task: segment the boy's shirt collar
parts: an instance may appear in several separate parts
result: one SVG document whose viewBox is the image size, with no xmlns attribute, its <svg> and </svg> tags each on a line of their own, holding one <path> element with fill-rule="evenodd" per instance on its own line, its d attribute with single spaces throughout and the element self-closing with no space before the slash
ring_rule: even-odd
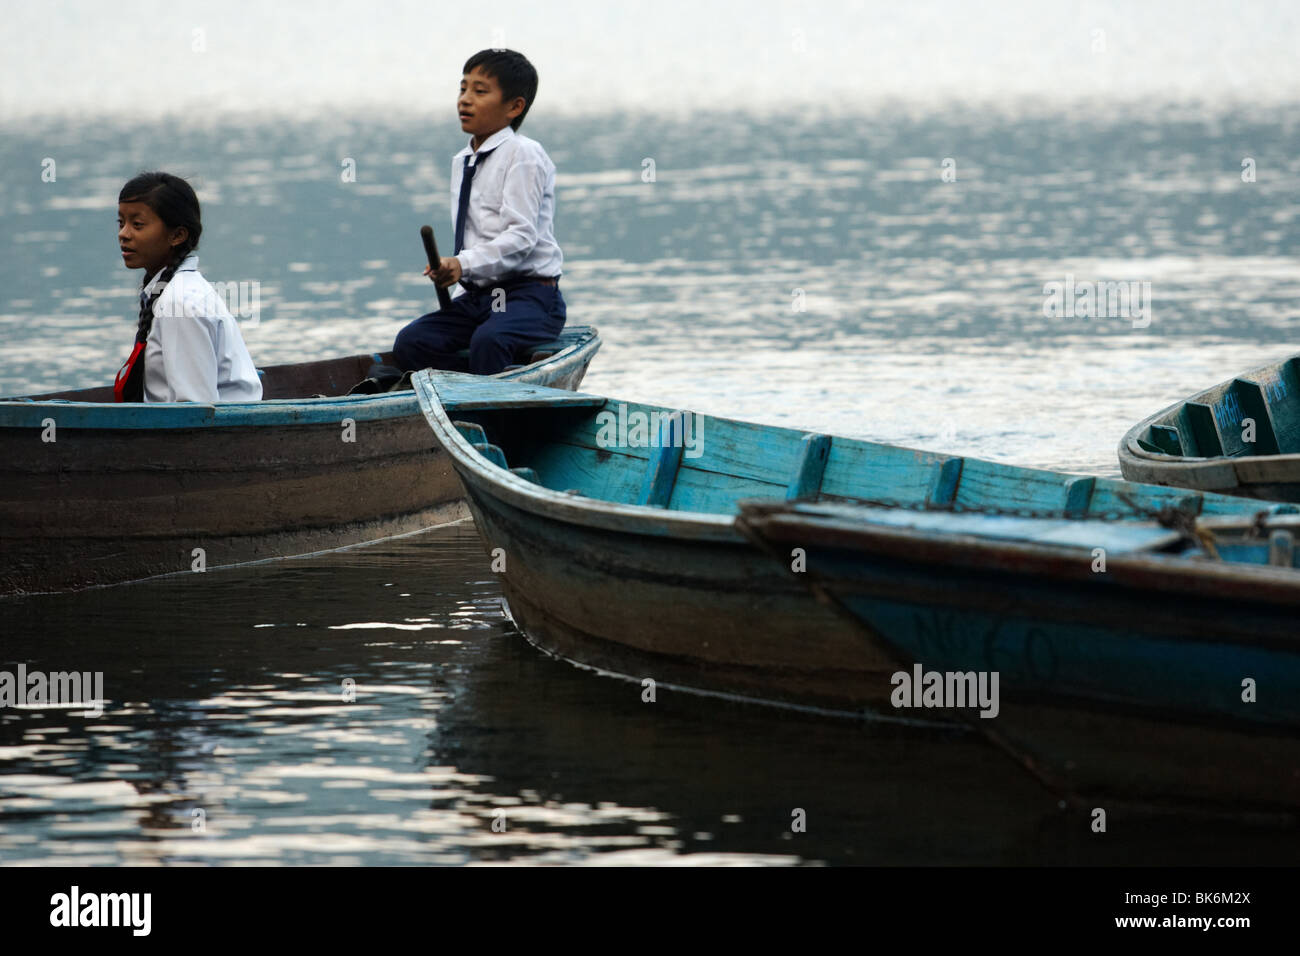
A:
<svg viewBox="0 0 1300 956">
<path fill-rule="evenodd" d="M 480 154 L 499 145 L 503 142 L 517 135 L 513 127 L 507 125 L 489 137 L 481 143 L 477 151 Z M 456 159 L 470 155 L 475 152 L 472 147 L 473 137 L 470 138 L 466 146 L 456 154 Z"/>
</svg>

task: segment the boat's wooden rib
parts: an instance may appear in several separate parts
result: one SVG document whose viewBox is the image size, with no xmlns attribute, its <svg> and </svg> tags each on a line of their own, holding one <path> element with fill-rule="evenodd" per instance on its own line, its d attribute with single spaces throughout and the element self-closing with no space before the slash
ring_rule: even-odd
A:
<svg viewBox="0 0 1300 956">
<path fill-rule="evenodd" d="M 742 498 L 777 499 L 771 523 L 779 524 L 786 510 L 852 508 L 854 517 L 826 530 L 860 539 L 859 507 L 873 508 L 870 539 L 873 596 L 893 609 L 888 623 L 976 655 L 981 665 L 1034 673 L 1049 652 L 1066 688 L 1086 698 L 1087 683 L 1119 670 L 1125 706 L 1154 708 L 1174 718 L 1165 739 L 1185 746 L 1187 723 L 1209 724 L 1221 740 L 1240 746 L 1243 733 L 1225 729 L 1244 676 L 1270 681 L 1270 703 L 1251 712 L 1253 731 L 1268 736 L 1300 706 L 1294 620 L 1300 609 L 1300 570 L 1269 566 L 1270 533 L 1300 533 L 1295 506 L 1016 467 L 840 438 L 689 414 L 700 445 L 677 450 L 672 488 L 646 495 L 648 476 L 664 473 L 663 449 L 645 440 L 612 440 L 615 418 L 664 422 L 669 410 L 610 399 L 575 408 L 570 397 L 535 388 L 526 398 L 502 388 L 497 406 L 463 406 L 456 376 L 420 373 L 413 383 L 430 426 L 460 475 L 486 548 L 506 554 L 503 584 L 513 619 L 533 644 L 570 660 L 633 678 L 843 713 L 930 717 L 889 707 L 898 657 L 832 606 L 809 595 L 794 544 L 777 560 L 751 542 L 734 521 Z M 486 459 L 468 437 L 481 431 L 502 452 L 507 468 Z M 1053 706 L 1055 683 L 1045 686 L 1024 706 Z M 826 450 L 815 501 L 809 461 Z M 1208 700 L 1185 694 L 1203 690 L 1214 673 L 1222 679 Z M 1222 561 L 1205 557 L 1206 535 L 1219 542 Z M 1194 794 L 1218 800 L 1232 786 Z"/>
<path fill-rule="evenodd" d="M 832 441 L 830 436 L 810 433 L 803 436 L 800 443 L 800 450 L 795 472 L 786 491 L 786 498 L 792 500 L 817 496 L 820 492 Z"/>
<path fill-rule="evenodd" d="M 1122 475 L 1131 480 L 1272 500 L 1300 502 L 1300 357 L 1293 357 L 1256 369 L 1166 408 L 1130 429 L 1118 446 Z"/>
<path fill-rule="evenodd" d="M 413 391 L 347 396 L 379 355 L 356 356 L 264 369 L 265 400 L 257 403 L 112 404 L 111 388 L 88 389 L 0 400 L 0 595 L 63 590 L 335 548 L 416 530 L 466 516 L 461 485 L 442 453 L 431 443 Z M 576 389 L 601 341 L 593 328 L 574 327 L 540 353 L 547 356 L 522 368 L 469 382 L 485 396 L 503 380 Z"/>
</svg>

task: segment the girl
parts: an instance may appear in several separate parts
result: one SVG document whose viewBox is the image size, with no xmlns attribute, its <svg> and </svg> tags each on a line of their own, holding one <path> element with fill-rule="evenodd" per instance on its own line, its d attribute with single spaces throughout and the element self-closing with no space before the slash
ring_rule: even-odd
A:
<svg viewBox="0 0 1300 956">
<path fill-rule="evenodd" d="M 118 237 L 125 267 L 144 270 L 136 345 L 116 377 L 114 391 L 117 402 L 174 402 L 259 401 L 262 396 L 261 382 L 238 326 L 221 299 L 199 272 L 196 250 L 202 230 L 198 198 L 187 181 L 163 172 L 145 172 L 128 181 L 119 194 Z"/>
</svg>

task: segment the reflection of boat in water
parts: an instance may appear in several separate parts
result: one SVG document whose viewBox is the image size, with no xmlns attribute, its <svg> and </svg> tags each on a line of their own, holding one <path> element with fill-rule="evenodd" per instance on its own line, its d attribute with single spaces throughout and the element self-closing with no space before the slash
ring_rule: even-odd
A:
<svg viewBox="0 0 1300 956">
<path fill-rule="evenodd" d="M 531 855 L 549 862 L 580 861 L 597 852 L 632 863 L 688 862 L 675 854 L 694 854 L 701 862 L 804 862 L 892 865 L 1016 862 L 1039 863 L 1063 841 L 1072 845 L 1055 798 L 978 737 L 967 733 L 861 721 L 829 720 L 787 710 L 684 694 L 660 686 L 652 703 L 638 681 L 601 680 L 510 635 L 480 644 L 473 671 L 462 670 L 452 679 L 430 743 L 430 762 L 493 778 L 494 793 L 520 795 L 520 805 L 502 804 L 511 830 L 528 832 L 535 840 L 518 838 Z M 806 811 L 806 832 L 792 832 L 793 812 Z M 935 779 L 962 781 L 960 786 L 935 786 Z"/>
<path fill-rule="evenodd" d="M 625 852 L 628 862 L 665 862 L 668 853 L 758 854 L 840 864 L 907 865 L 986 865 L 1287 863 L 1300 851 L 1300 832 L 1197 817 L 1151 816 L 1107 802 L 1111 833 L 1103 839 L 1091 831 L 1089 813 L 1061 809 L 1057 798 L 976 734 L 883 723 L 830 719 L 790 710 L 660 690 L 654 703 L 644 702 L 638 681 L 600 679 L 562 660 L 545 657 L 511 634 L 477 645 L 474 666 L 450 674 L 436 732 L 430 733 L 430 762 L 490 778 L 495 795 L 519 795 L 521 803 L 478 806 L 504 806 L 510 827 L 537 835 L 531 855 L 555 862 L 582 860 L 589 851 L 584 837 L 624 837 L 644 823 L 643 845 L 659 852 Z M 807 810 L 807 832 L 791 833 L 792 811 Z M 610 853 L 623 849 L 611 839 Z"/>
</svg>

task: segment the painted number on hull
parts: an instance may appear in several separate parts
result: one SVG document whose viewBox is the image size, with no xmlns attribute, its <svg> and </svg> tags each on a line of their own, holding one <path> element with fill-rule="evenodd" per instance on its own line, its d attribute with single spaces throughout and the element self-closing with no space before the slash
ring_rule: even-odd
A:
<svg viewBox="0 0 1300 956">
<path fill-rule="evenodd" d="M 1047 632 L 1039 626 L 1026 626 L 1014 621 L 995 619 L 986 625 L 963 619 L 953 612 L 931 611 L 928 616 L 918 613 L 914 619 L 918 659 L 926 664 L 972 668 L 981 659 L 983 668 L 1004 674 L 1007 679 L 1030 684 L 1050 684 L 1056 679 L 1059 665 L 1057 652 Z"/>
</svg>

